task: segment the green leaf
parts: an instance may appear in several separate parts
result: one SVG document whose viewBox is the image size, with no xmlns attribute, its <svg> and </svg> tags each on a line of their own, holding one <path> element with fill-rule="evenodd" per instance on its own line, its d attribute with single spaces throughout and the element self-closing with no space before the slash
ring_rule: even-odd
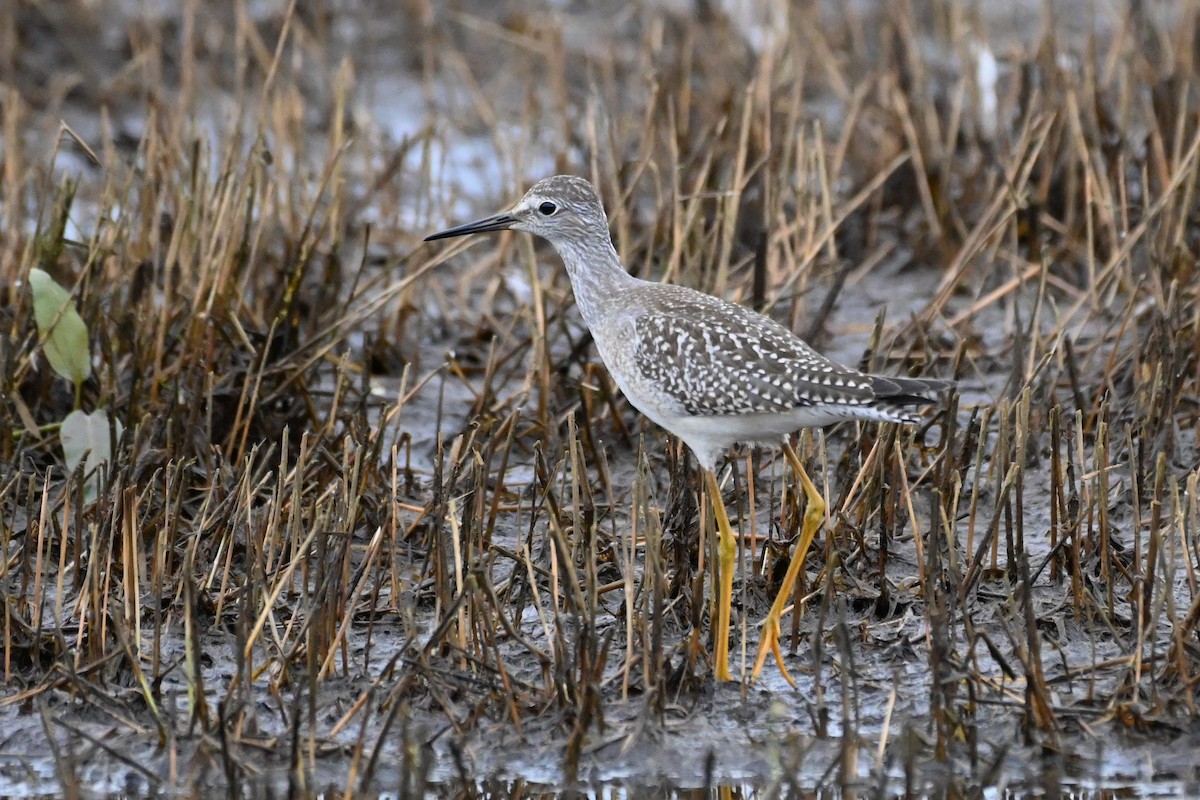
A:
<svg viewBox="0 0 1200 800">
<path fill-rule="evenodd" d="M 74 383 L 78 387 L 92 373 L 87 328 L 74 306 L 69 293 L 44 271 L 35 268 L 30 270 L 30 285 L 32 290 L 35 319 L 43 344 L 44 353 L 51 366 L 58 374 Z"/>
<path fill-rule="evenodd" d="M 85 470 L 84 498 L 88 502 L 93 501 L 99 493 L 101 474 L 100 467 L 111 463 L 113 444 L 107 411 L 100 409 L 88 414 L 79 410 L 71 412 L 60 426 L 60 438 L 68 471 L 73 473 L 86 455 Z M 115 422 L 116 435 L 120 437 L 122 428 L 119 422 Z"/>
</svg>

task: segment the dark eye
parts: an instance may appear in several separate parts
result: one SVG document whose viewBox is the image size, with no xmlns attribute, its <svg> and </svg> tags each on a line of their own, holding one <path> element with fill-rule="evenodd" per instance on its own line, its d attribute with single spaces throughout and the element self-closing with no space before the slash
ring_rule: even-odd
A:
<svg viewBox="0 0 1200 800">
<path fill-rule="evenodd" d="M 538 207 L 538 211 L 545 216 L 550 216 L 556 213 L 558 207 L 553 203 L 548 201 L 543 203 Z"/>
</svg>

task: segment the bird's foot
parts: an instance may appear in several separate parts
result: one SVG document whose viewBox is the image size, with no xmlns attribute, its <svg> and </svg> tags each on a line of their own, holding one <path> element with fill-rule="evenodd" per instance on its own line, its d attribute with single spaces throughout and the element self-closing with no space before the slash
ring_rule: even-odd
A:
<svg viewBox="0 0 1200 800">
<path fill-rule="evenodd" d="M 789 673 L 785 665 L 780 645 L 781 631 L 780 617 L 773 609 L 764 622 L 759 646 L 751 678 L 752 683 L 758 678 L 764 666 L 768 653 L 773 654 L 778 668 L 782 675 L 792 687 L 796 688 L 796 683 Z"/>
</svg>

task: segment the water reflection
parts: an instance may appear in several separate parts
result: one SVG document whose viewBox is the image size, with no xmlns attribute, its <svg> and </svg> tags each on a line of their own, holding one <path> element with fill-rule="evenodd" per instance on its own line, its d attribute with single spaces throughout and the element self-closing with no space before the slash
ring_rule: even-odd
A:
<svg viewBox="0 0 1200 800">
<path fill-rule="evenodd" d="M 908 791 L 902 788 L 856 787 L 805 788 L 785 783 L 763 786 L 736 784 L 694 788 L 639 783 L 609 782 L 569 789 L 520 781 L 488 780 L 467 786 L 456 782 L 363 793 L 328 784 L 318 791 L 307 791 L 276 784 L 244 784 L 230 791 L 223 791 L 212 786 L 172 793 L 90 792 L 85 788 L 75 795 L 100 800 L 123 800 L 127 798 L 204 798 L 224 796 L 230 800 L 274 800 L 278 798 L 298 798 L 304 800 L 408 800 L 412 798 L 449 798 L 455 800 L 645 800 L 870 800 L 956 800 L 970 798 L 985 800 L 1121 800 L 1196 796 L 1200 788 L 1173 781 L 1122 785 L 1061 787 L 1048 793 L 1045 787 L 1032 784 L 1010 785 L 1002 788 L 969 786 L 958 784 Z M 15 798 L 37 800 L 64 797 L 64 793 L 55 791 L 35 794 L 0 794 L 0 800 Z"/>
</svg>

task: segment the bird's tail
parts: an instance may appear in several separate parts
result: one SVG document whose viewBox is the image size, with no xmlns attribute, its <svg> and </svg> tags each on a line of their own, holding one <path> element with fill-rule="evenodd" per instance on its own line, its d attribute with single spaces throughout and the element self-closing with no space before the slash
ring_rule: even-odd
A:
<svg viewBox="0 0 1200 800">
<path fill-rule="evenodd" d="M 878 406 L 886 409 L 897 417 L 897 421 L 914 422 L 920 418 L 917 412 L 920 408 L 938 403 L 944 394 L 955 387 L 955 383 L 951 381 L 925 378 L 907 378 L 876 376 L 871 376 L 872 386 L 876 396 L 875 401 Z"/>
</svg>

